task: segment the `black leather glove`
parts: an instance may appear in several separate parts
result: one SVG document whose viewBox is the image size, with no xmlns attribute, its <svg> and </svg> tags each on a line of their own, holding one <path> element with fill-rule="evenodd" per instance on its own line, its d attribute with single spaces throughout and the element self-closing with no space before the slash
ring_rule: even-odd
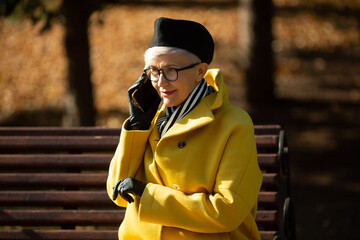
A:
<svg viewBox="0 0 360 240">
<path fill-rule="evenodd" d="M 129 122 L 130 127 L 134 129 L 144 130 L 148 129 L 157 111 L 159 104 L 161 100 L 156 91 L 152 85 L 151 82 L 147 77 L 144 72 L 135 83 L 130 87 L 128 91 L 129 111 L 130 115 Z M 137 90 L 136 94 L 133 93 Z"/>
<path fill-rule="evenodd" d="M 128 177 L 117 182 L 115 186 L 114 188 L 113 186 L 113 192 L 112 199 L 115 201 L 119 193 L 122 198 L 130 203 L 134 202 L 134 199 L 128 194 L 131 193 L 139 197 L 141 197 L 143 193 L 146 186 L 147 185 L 133 178 L 129 177 Z"/>
</svg>

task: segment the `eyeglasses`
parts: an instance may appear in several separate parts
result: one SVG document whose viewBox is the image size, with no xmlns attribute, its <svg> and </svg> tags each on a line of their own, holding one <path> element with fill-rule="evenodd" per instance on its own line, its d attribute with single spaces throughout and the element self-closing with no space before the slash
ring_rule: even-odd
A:
<svg viewBox="0 0 360 240">
<path fill-rule="evenodd" d="M 150 67 L 146 69 L 144 69 L 144 71 L 151 81 L 155 82 L 159 81 L 160 75 L 161 74 L 163 74 L 164 78 L 168 81 L 173 82 L 177 80 L 178 78 L 178 72 L 192 68 L 201 63 L 196 63 L 182 68 L 165 67 L 161 69 L 153 68 L 155 67 Z"/>
</svg>

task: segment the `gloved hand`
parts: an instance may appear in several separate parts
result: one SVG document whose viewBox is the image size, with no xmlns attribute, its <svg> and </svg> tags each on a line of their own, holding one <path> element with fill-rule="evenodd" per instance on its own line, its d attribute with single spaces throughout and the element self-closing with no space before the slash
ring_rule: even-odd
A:
<svg viewBox="0 0 360 240">
<path fill-rule="evenodd" d="M 113 188 L 113 192 L 112 199 L 115 201 L 119 193 L 122 198 L 130 203 L 134 202 L 134 199 L 128 194 L 131 193 L 139 197 L 141 197 L 143 193 L 146 186 L 147 185 L 133 178 L 129 177 L 128 177 L 117 182 Z"/>
<path fill-rule="evenodd" d="M 128 92 L 129 110 L 130 116 L 129 120 L 129 124 L 131 128 L 135 128 L 140 130 L 144 130 L 148 129 L 157 111 L 159 104 L 161 100 L 156 91 L 153 87 L 150 80 L 149 80 L 144 72 L 135 83 L 129 88 Z M 135 103 L 132 96 L 135 90 L 137 90 L 138 88 L 139 94 L 136 96 L 140 98 L 138 102 L 142 102 L 144 104 L 149 105 L 145 107 L 142 106 L 143 110 Z M 144 85 L 145 79 L 147 81 Z"/>
</svg>

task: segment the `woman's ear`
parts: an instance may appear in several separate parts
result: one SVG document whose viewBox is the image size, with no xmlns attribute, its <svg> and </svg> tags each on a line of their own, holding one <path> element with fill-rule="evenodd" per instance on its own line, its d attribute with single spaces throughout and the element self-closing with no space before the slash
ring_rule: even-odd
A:
<svg viewBox="0 0 360 240">
<path fill-rule="evenodd" d="M 200 82 L 202 80 L 208 69 L 208 64 L 206 63 L 200 63 L 197 67 L 197 73 L 196 82 Z"/>
</svg>

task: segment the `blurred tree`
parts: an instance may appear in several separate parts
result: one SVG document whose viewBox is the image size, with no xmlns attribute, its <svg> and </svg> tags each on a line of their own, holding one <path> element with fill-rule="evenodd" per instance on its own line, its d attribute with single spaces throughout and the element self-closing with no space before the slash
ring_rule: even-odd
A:
<svg viewBox="0 0 360 240">
<path fill-rule="evenodd" d="M 244 40 L 243 48 L 241 51 L 241 58 L 242 64 L 245 70 L 246 77 L 247 99 L 250 103 L 267 103 L 274 100 L 274 63 L 271 45 L 273 38 L 272 33 L 273 1 L 249 0 L 241 0 L 240 11 L 241 9 L 241 26 L 243 30 L 241 35 Z"/>
<path fill-rule="evenodd" d="M 88 20 L 91 13 L 89 5 L 85 4 L 80 1 L 64 0 L 61 7 L 61 12 L 66 20 L 65 27 L 66 31 L 65 38 L 65 47 L 68 59 L 68 90 L 65 99 L 65 113 L 63 122 L 65 126 L 75 126 L 79 125 L 84 126 L 95 126 L 95 112 L 93 95 L 89 59 L 88 24 Z"/>
<path fill-rule="evenodd" d="M 89 61 L 88 24 L 88 19 L 92 12 L 100 9 L 104 4 L 114 2 L 110 0 L 106 1 L 94 0 L 83 2 L 84 1 L 58 0 L 1 0 L 0 5 L 0 16 L 13 17 L 19 19 L 27 18 L 31 19 L 34 24 L 40 21 L 44 23 L 41 33 L 51 28 L 51 25 L 54 19 L 59 20 L 65 24 L 65 37 L 64 42 L 68 60 L 68 88 L 65 100 L 65 113 L 63 122 L 65 126 L 95 126 L 95 112 L 92 88 L 90 64 Z"/>
</svg>

